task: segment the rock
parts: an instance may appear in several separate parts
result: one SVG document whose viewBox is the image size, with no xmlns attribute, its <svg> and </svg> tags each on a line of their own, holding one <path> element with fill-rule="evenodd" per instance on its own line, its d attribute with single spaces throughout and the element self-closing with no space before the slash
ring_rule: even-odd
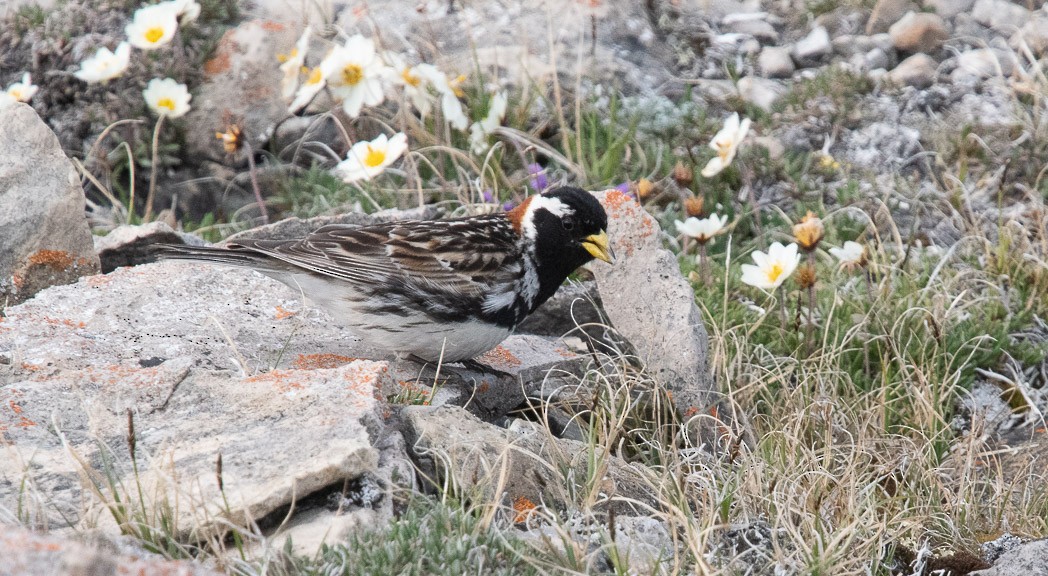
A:
<svg viewBox="0 0 1048 576">
<path fill-rule="evenodd" d="M 81 276 L 95 274 L 99 268 L 85 214 L 85 197 L 75 168 L 62 150 L 57 137 L 29 105 L 17 103 L 0 109 L 0 229 L 3 241 L 0 251 L 0 309 L 27 300 L 39 291 L 49 286 L 74 282 Z"/>
<path fill-rule="evenodd" d="M 740 96 L 745 102 L 753 104 L 767 111 L 770 111 L 775 102 L 786 90 L 785 86 L 781 82 L 770 79 L 752 76 L 746 76 L 738 80 L 737 87 Z"/>
<path fill-rule="evenodd" d="M 1035 56 L 1041 57 L 1048 56 L 1048 13 L 1043 10 L 1037 13 L 1032 19 L 1024 24 L 1021 29 L 1012 36 L 1009 42 L 1010 46 L 1017 50 L 1021 50 L 1023 45 L 1027 46 Z"/>
<path fill-rule="evenodd" d="M 845 34 L 832 38 L 832 44 L 834 53 L 844 56 L 851 56 L 867 52 L 875 47 L 873 40 L 870 36 Z"/>
<path fill-rule="evenodd" d="M 955 59 L 956 67 L 950 74 L 951 81 L 958 84 L 975 84 L 985 79 L 1002 74 L 1002 68 L 1000 60 L 994 50 L 987 48 L 967 51 L 958 55 Z"/>
<path fill-rule="evenodd" d="M 906 14 L 915 10 L 917 5 L 911 0 L 877 0 L 867 21 L 865 32 L 867 36 L 877 33 L 882 33 L 888 31 L 889 27 L 898 21 Z"/>
<path fill-rule="evenodd" d="M 958 15 L 970 10 L 975 2 L 975 0 L 923 0 L 922 4 L 925 8 L 929 8 L 944 19 L 951 19 Z"/>
<path fill-rule="evenodd" d="M 141 483 L 146 506 L 168 506 L 182 537 L 207 537 L 223 522 L 238 524 L 263 518 L 320 489 L 366 475 L 382 478 L 371 434 L 382 435 L 384 406 L 375 399 L 394 387 L 387 363 L 352 359 L 370 354 L 359 342 L 319 311 L 303 307 L 299 294 L 252 271 L 166 261 L 87 278 L 74 285 L 49 288 L 27 303 L 9 308 L 0 329 L 0 431 L 11 456 L 0 459 L 0 505 L 14 510 L 19 500 L 34 526 L 113 526 L 114 522 L 100 507 L 99 498 L 83 491 L 80 475 L 95 474 L 105 482 L 104 461 L 112 480 L 128 488 Z M 132 470 L 126 438 L 129 409 L 135 417 L 138 481 Z M 222 454 L 225 499 L 217 488 L 215 462 Z"/>
<path fill-rule="evenodd" d="M 763 44 L 776 44 L 779 40 L 779 34 L 771 23 L 766 20 L 767 13 L 744 13 L 742 14 L 732 14 L 725 17 L 721 23 L 723 28 L 729 32 L 743 34 L 751 36 L 755 38 Z"/>
<path fill-rule="evenodd" d="M 195 93 L 191 102 L 192 107 L 184 122 L 187 127 L 186 142 L 188 154 L 205 157 L 220 157 L 224 154 L 221 141 L 215 137 L 216 132 L 225 132 L 230 121 L 237 123 L 242 133 L 256 150 L 269 139 L 278 122 L 288 115 L 288 103 L 283 100 L 281 92 L 282 73 L 279 69 L 278 54 L 289 52 L 301 32 L 300 28 L 269 20 L 249 20 L 226 32 L 219 42 L 213 57 L 204 66 L 205 82 Z"/>
<path fill-rule="evenodd" d="M 153 251 L 156 244 L 165 243 L 201 245 L 205 244 L 201 239 L 190 234 L 176 232 L 166 223 L 158 221 L 140 225 L 121 225 L 104 236 L 94 236 L 94 247 L 100 261 L 102 273 L 109 273 L 119 267 L 143 264 L 154 261 Z"/>
<path fill-rule="evenodd" d="M 674 551 L 671 544 L 673 540 L 669 530 L 665 523 L 649 516 L 645 517 L 620 516 L 615 519 L 615 536 L 614 541 L 618 550 L 628 561 L 632 574 L 658 574 L 668 559 L 673 557 Z"/>
<path fill-rule="evenodd" d="M 887 69 L 893 65 L 892 56 L 879 48 L 874 48 L 864 55 L 863 56 L 864 70 Z"/>
<path fill-rule="evenodd" d="M 474 359 L 473 365 L 465 366 L 457 363 L 442 365 L 438 373 L 434 364 L 421 365 L 408 361 L 398 361 L 392 368 L 392 376 L 396 386 L 386 394 L 388 398 L 401 396 L 397 403 L 419 404 L 422 398 L 430 398 L 425 405 L 440 406 L 446 405 L 466 407 L 470 412 L 486 421 L 500 420 L 527 403 L 529 398 L 547 398 L 562 388 L 578 388 L 589 362 L 587 358 L 575 354 L 561 342 L 533 335 L 512 335 L 494 349 Z"/>
<path fill-rule="evenodd" d="M 894 52 L 894 41 L 889 33 L 881 33 L 870 36 L 869 40 L 872 45 L 870 49 L 879 49 L 887 53 Z"/>
<path fill-rule="evenodd" d="M 661 246 L 659 225 L 637 202 L 621 192 L 611 190 L 595 193 L 609 214 L 609 237 L 618 259 L 615 265 L 595 267 L 594 273 L 605 312 L 615 329 L 630 342 L 649 373 L 672 392 L 678 411 L 687 416 L 705 411 L 712 399 L 712 384 L 708 363 L 708 339 L 691 285 L 681 274 L 676 258 Z"/>
<path fill-rule="evenodd" d="M 940 49 L 942 45 L 949 37 L 943 18 L 935 14 L 909 12 L 889 28 L 889 33 L 892 39 L 894 48 L 902 52 L 917 53 L 917 52 L 932 53 Z"/>
<path fill-rule="evenodd" d="M 536 504 L 541 503 L 555 509 L 573 508 L 579 502 L 557 488 L 571 484 L 579 488 L 579 494 L 587 494 L 593 490 L 601 491 L 603 503 L 596 506 L 603 511 L 612 508 L 620 514 L 637 514 L 646 505 L 655 505 L 656 497 L 652 487 L 641 473 L 618 456 L 607 456 L 599 463 L 588 462 L 586 455 L 590 449 L 586 443 L 554 438 L 538 424 L 517 420 L 506 430 L 481 421 L 461 408 L 449 406 L 437 407 L 407 406 L 401 414 L 407 425 L 407 440 L 420 464 L 424 477 L 452 483 L 472 500 L 480 502 L 501 502 L 510 507 L 522 498 Z M 591 477 L 589 471 L 595 467 L 603 471 L 600 477 Z"/>
<path fill-rule="evenodd" d="M 828 32 L 824 27 L 817 26 L 804 38 L 794 44 L 792 54 L 798 65 L 802 67 L 809 67 L 819 64 L 824 58 L 832 52 L 832 46 Z"/>
<path fill-rule="evenodd" d="M 768 46 L 763 48 L 758 58 L 758 69 L 763 76 L 770 78 L 786 78 L 792 75 L 795 69 L 791 54 L 792 49 L 789 47 Z"/>
<path fill-rule="evenodd" d="M 912 86 L 921 89 L 929 87 L 935 82 L 936 74 L 936 63 L 929 55 L 918 53 L 902 61 L 894 69 L 889 72 L 888 76 L 891 81 L 898 84 Z"/>
<path fill-rule="evenodd" d="M 849 163 L 871 169 L 883 169 L 890 162 L 903 162 L 920 149 L 920 133 L 914 129 L 895 122 L 874 122 L 842 136 L 841 145 L 844 150 L 843 156 Z"/>
<path fill-rule="evenodd" d="M 1025 576 L 1048 576 L 1048 563 L 1044 562 L 1048 556 L 1048 538 L 1024 543 L 1012 550 L 1006 552 L 999 557 L 991 568 L 968 573 L 972 576 L 1008 576 L 1021 574 Z"/>
<path fill-rule="evenodd" d="M 218 576 L 222 574 L 198 562 L 182 560 L 169 560 L 159 555 L 109 541 L 86 542 L 79 539 L 39 533 L 17 526 L 0 524 L 0 556 L 3 560 L 0 570 L 0 576 L 99 576 L 121 574 L 159 574 L 183 576 Z"/>
<path fill-rule="evenodd" d="M 777 138 L 770 136 L 758 136 L 752 138 L 752 144 L 755 146 L 762 147 L 766 149 L 770 160 L 777 161 L 782 159 L 785 154 L 785 146 L 782 141 Z"/>
<path fill-rule="evenodd" d="M 1030 21 L 1031 17 L 1030 11 L 1024 7 L 1005 0 L 977 0 L 972 9 L 972 16 L 975 21 L 981 24 L 995 29 L 1001 32 L 1012 33 Z"/>
</svg>

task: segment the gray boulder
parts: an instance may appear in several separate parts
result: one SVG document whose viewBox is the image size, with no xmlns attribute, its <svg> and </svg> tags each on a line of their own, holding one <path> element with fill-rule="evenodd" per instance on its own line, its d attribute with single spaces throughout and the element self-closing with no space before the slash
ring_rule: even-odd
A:
<svg viewBox="0 0 1048 576">
<path fill-rule="evenodd" d="M 97 273 L 99 266 L 85 214 L 85 199 L 76 170 L 61 148 L 58 139 L 30 106 L 18 103 L 0 109 L 0 308 L 24 301 L 48 286 L 71 283 L 81 276 Z"/>
<path fill-rule="evenodd" d="M 995 561 L 993 566 L 987 569 L 971 572 L 970 576 L 1010 576 L 1014 575 L 1033 576 L 1048 576 L 1048 538 L 1024 543 L 1004 553 Z"/>
<path fill-rule="evenodd" d="M 609 236 L 618 261 L 612 266 L 598 264 L 593 267 L 599 293 L 607 316 L 615 328 L 632 346 L 637 357 L 651 374 L 671 392 L 678 411 L 686 417 L 698 414 L 706 414 L 712 402 L 713 385 L 708 363 L 708 338 L 692 287 L 682 275 L 675 256 L 661 246 L 659 224 L 635 200 L 616 190 L 595 193 L 609 214 Z"/>
</svg>

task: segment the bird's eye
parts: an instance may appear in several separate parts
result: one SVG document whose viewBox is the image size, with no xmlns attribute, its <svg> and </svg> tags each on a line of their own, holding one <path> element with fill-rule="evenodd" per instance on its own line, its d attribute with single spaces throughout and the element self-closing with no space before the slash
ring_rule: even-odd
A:
<svg viewBox="0 0 1048 576">
<path fill-rule="evenodd" d="M 562 217 L 562 224 L 565 230 L 572 230 L 574 227 L 574 221 L 572 217 L 567 215 Z"/>
</svg>

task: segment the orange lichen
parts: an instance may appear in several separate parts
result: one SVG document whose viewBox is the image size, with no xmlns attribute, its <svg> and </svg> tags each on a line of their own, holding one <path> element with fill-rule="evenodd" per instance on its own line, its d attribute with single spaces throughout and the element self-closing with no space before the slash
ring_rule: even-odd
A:
<svg viewBox="0 0 1048 576">
<path fill-rule="evenodd" d="M 269 20 L 265 20 L 261 22 L 261 26 L 264 30 L 272 32 L 280 32 L 286 29 L 286 25 L 276 21 Z"/>
<path fill-rule="evenodd" d="M 490 384 L 487 380 L 483 380 L 476 388 L 477 392 L 482 394 L 488 392 L 490 388 Z"/>
<path fill-rule="evenodd" d="M 299 354 L 293 364 L 294 368 L 300 370 L 330 369 L 339 367 L 354 361 L 355 358 L 332 354 Z"/>
<path fill-rule="evenodd" d="M 296 312 L 289 311 L 278 305 L 276 306 L 276 310 L 274 318 L 277 320 L 282 320 L 296 315 Z"/>
<path fill-rule="evenodd" d="M 71 266 L 75 260 L 74 256 L 68 252 L 55 250 L 48 250 L 44 249 L 33 253 L 27 258 L 27 262 L 31 265 L 45 265 L 54 268 L 61 269 L 65 269 Z"/>
<path fill-rule="evenodd" d="M 100 287 L 111 282 L 111 278 L 107 275 L 98 274 L 100 275 L 96 275 L 87 277 L 85 281 L 88 286 L 94 288 Z"/>
<path fill-rule="evenodd" d="M 518 524 L 526 522 L 535 512 L 537 505 L 532 501 L 524 496 L 518 496 L 513 503 L 513 509 L 515 513 L 513 523 Z"/>
<path fill-rule="evenodd" d="M 223 73 L 231 68 L 231 54 L 230 45 L 235 46 L 236 44 L 232 39 L 232 31 L 226 33 L 220 41 L 218 50 L 216 52 L 214 57 L 204 63 L 204 70 L 206 75 L 210 77 Z"/>
<path fill-rule="evenodd" d="M 500 344 L 493 349 L 478 357 L 477 359 L 494 367 L 519 367 L 523 362 Z"/>
</svg>

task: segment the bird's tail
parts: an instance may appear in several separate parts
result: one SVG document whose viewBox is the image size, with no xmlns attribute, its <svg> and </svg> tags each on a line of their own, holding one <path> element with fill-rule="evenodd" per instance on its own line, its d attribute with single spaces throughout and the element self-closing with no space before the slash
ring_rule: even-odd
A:
<svg viewBox="0 0 1048 576">
<path fill-rule="evenodd" d="M 229 247 L 213 247 L 167 244 L 156 244 L 154 251 L 154 255 L 157 260 L 187 260 L 254 269 L 264 273 L 277 274 L 288 271 L 287 265 L 262 253 L 235 246 Z"/>
</svg>

